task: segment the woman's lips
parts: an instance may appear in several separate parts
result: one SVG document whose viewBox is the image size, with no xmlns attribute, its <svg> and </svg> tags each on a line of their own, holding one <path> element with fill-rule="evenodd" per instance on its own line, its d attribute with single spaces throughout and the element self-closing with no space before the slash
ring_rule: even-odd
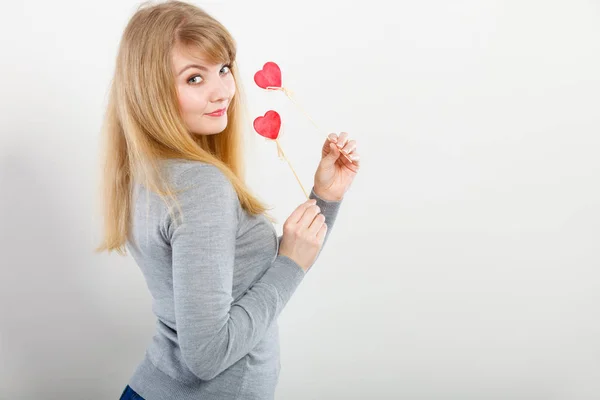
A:
<svg viewBox="0 0 600 400">
<path fill-rule="evenodd" d="M 226 111 L 226 108 L 222 108 L 222 109 L 217 110 L 211 113 L 207 113 L 206 115 L 214 117 L 219 117 L 225 115 Z"/>
</svg>

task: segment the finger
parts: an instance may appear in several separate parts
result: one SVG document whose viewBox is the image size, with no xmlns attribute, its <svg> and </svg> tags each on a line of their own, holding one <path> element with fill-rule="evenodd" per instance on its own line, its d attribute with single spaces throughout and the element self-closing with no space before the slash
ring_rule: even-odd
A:
<svg viewBox="0 0 600 400">
<path fill-rule="evenodd" d="M 341 158 L 341 162 L 352 171 L 356 172 L 360 166 L 360 155 L 356 152 L 353 153 L 348 156 L 351 158 L 351 161 L 347 159 L 344 157 Z"/>
<path fill-rule="evenodd" d="M 322 159 L 320 162 L 320 166 L 324 168 L 330 168 L 335 165 L 336 161 L 340 156 L 340 151 L 334 143 L 329 143 L 329 148 L 323 150 Z"/>
<path fill-rule="evenodd" d="M 325 216 L 322 214 L 318 214 L 313 220 L 309 227 L 308 228 L 309 233 L 313 236 L 316 236 L 321 228 L 325 221 Z"/>
<path fill-rule="evenodd" d="M 323 223 L 318 232 L 316 236 L 319 241 L 320 242 L 322 243 L 326 234 L 328 227 L 326 223 Z"/>
<path fill-rule="evenodd" d="M 337 149 L 337 147 L 333 141 L 328 138 L 327 139 L 323 146 L 322 151 L 322 157 L 324 157 L 328 155 L 332 150 L 332 148 L 334 145 Z"/>
<path fill-rule="evenodd" d="M 329 153 L 327 154 L 328 158 L 332 163 L 336 161 L 340 156 L 340 150 L 335 143 L 330 143 Z"/>
<path fill-rule="evenodd" d="M 298 224 L 301 228 L 302 229 L 307 230 L 313 221 L 316 216 L 320 213 L 320 209 L 317 205 L 313 205 L 307 208 L 306 208 L 302 217 Z"/>
<path fill-rule="evenodd" d="M 314 205 L 316 205 L 316 200 L 314 199 L 309 199 L 296 208 L 292 213 L 289 218 L 289 220 L 295 224 L 296 224 L 302 219 L 303 215 L 308 208 Z"/>
<path fill-rule="evenodd" d="M 337 143 L 339 149 L 343 148 L 347 141 L 348 135 L 348 133 L 346 132 L 341 132 L 338 138 Z"/>
<path fill-rule="evenodd" d="M 322 157 L 327 157 L 325 156 L 329 155 L 332 150 L 332 144 L 337 148 L 336 144 L 338 139 L 337 135 L 333 133 L 329 134 L 324 144 L 323 143 L 322 153 Z"/>
<path fill-rule="evenodd" d="M 349 154 L 357 148 L 357 144 L 355 140 L 349 140 L 341 150 L 343 152 L 347 154 Z"/>
</svg>

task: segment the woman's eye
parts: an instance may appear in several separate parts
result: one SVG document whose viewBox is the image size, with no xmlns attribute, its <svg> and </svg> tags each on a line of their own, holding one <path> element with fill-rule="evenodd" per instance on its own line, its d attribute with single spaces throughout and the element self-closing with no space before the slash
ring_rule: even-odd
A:
<svg viewBox="0 0 600 400">
<path fill-rule="evenodd" d="M 200 83 L 201 80 L 201 79 L 200 75 L 197 75 L 192 77 L 187 81 L 190 83 Z M 200 80 L 195 82 L 192 82 L 192 80 L 196 79 L 194 78 L 199 78 Z"/>
<path fill-rule="evenodd" d="M 224 73 L 225 74 L 230 72 L 230 67 L 229 65 L 225 65 L 221 70 L 223 74 Z"/>
</svg>

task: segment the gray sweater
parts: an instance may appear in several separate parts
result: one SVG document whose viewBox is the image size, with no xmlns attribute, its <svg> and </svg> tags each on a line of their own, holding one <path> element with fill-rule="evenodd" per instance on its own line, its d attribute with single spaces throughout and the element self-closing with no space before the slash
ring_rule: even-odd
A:
<svg viewBox="0 0 600 400">
<path fill-rule="evenodd" d="M 233 186 L 219 169 L 209 164 L 182 160 L 169 160 L 162 164 L 176 190 L 187 189 L 177 195 L 184 218 L 171 218 L 162 199 L 139 184 L 134 185 L 132 233 L 126 247 L 140 268 L 152 297 L 152 311 L 157 317 L 156 330 L 142 360 L 137 366 L 128 384 L 146 400 L 184 400 L 273 399 L 280 371 L 279 336 L 277 318 L 306 274 L 294 260 L 278 254 L 280 240 L 272 224 L 264 215 L 252 216 L 242 209 Z M 316 198 L 328 226 L 326 242 L 342 202 L 325 201 L 314 194 L 314 187 L 309 197 Z"/>
</svg>

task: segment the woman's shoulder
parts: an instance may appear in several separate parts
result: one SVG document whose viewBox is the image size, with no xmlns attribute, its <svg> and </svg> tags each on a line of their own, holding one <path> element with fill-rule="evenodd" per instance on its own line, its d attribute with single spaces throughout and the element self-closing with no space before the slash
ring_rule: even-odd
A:
<svg viewBox="0 0 600 400">
<path fill-rule="evenodd" d="M 178 159 L 162 160 L 163 167 L 171 184 L 177 189 L 186 188 L 190 186 L 201 186 L 215 190 L 221 187 L 222 189 L 234 189 L 228 178 L 219 168 L 212 164 L 198 161 Z"/>
<path fill-rule="evenodd" d="M 175 195 L 178 204 L 169 204 L 168 210 L 173 212 L 166 212 L 164 222 L 166 237 L 170 238 L 175 228 L 181 225 L 180 212 L 192 224 L 204 225 L 212 222 L 218 224 L 226 223 L 239 224 L 241 207 L 236 191 L 226 175 L 216 166 L 208 163 L 189 160 L 170 159 L 161 161 L 168 175 L 169 184 Z"/>
</svg>

